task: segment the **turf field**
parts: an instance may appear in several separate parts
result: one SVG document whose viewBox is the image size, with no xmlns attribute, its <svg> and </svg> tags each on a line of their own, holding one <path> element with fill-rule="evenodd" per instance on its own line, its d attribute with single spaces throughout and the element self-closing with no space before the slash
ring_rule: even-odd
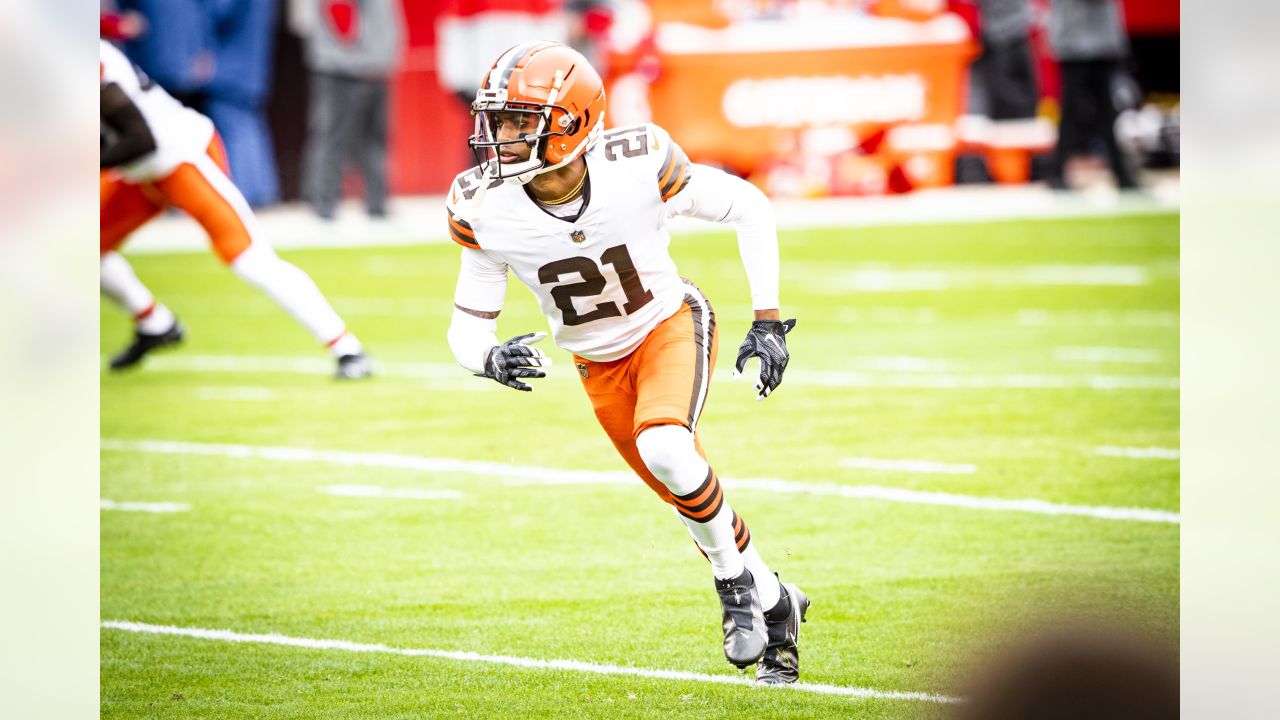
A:
<svg viewBox="0 0 1280 720">
<path fill-rule="evenodd" d="M 1178 217 L 1170 216 L 787 232 L 782 235 L 784 316 L 798 317 L 786 380 L 774 397 L 757 404 L 748 382 L 729 382 L 730 362 L 751 318 L 746 286 L 732 234 L 677 236 L 672 254 L 717 306 L 721 362 L 699 430 L 711 458 L 767 561 L 814 600 L 801 637 L 802 689 L 754 688 L 722 681 L 740 677 L 721 656 L 718 608 L 707 567 L 676 518 L 624 466 L 594 420 L 568 355 L 551 349 L 556 365 L 533 393 L 516 393 L 456 368 L 444 340 L 458 258 L 454 245 L 282 252 L 314 277 L 381 365 L 380 377 L 346 385 L 329 379 L 330 362 L 289 318 L 230 274 L 210 254 L 133 256 L 134 268 L 188 325 L 188 342 L 131 374 L 102 376 L 101 699 L 103 717 L 300 718 L 514 717 L 945 717 L 972 663 L 1027 629 L 1072 618 L 1114 618 L 1175 645 L 1179 626 Z M 514 281 L 499 328 L 503 337 L 546 328 L 529 293 Z M 103 305 L 103 357 L 125 344 L 131 328 L 117 309 Z"/>
</svg>

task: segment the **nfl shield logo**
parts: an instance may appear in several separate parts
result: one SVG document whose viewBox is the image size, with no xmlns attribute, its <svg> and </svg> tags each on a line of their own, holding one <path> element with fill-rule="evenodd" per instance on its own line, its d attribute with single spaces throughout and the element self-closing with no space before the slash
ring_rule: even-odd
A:
<svg viewBox="0 0 1280 720">
<path fill-rule="evenodd" d="M 576 229 L 571 232 L 571 239 L 575 244 L 579 244 L 583 243 L 586 239 L 585 233 L 581 230 Z"/>
<path fill-rule="evenodd" d="M 589 377 L 587 365 L 583 363 L 575 363 L 581 377 L 585 379 Z"/>
</svg>

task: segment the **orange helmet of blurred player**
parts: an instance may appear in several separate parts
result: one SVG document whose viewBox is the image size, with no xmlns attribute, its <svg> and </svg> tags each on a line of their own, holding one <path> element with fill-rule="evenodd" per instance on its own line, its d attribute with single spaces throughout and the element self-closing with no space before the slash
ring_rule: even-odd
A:
<svg viewBox="0 0 1280 720">
<path fill-rule="evenodd" d="M 472 106 L 472 113 L 476 118 L 475 133 L 467 140 L 487 177 L 525 184 L 538 175 L 564 166 L 590 149 L 602 133 L 605 110 L 605 94 L 602 80 L 583 55 L 564 45 L 546 41 L 530 41 L 513 47 L 501 55 L 486 74 Z M 497 131 L 497 113 L 529 113 L 536 116 L 535 130 L 513 139 L 500 140 Z M 498 161 L 502 146 L 526 144 L 531 148 L 528 160 L 505 163 Z"/>
</svg>

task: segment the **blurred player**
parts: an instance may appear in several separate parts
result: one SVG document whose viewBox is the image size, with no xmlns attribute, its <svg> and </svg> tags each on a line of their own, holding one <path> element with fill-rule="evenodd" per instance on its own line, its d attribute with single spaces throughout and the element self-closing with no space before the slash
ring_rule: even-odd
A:
<svg viewBox="0 0 1280 720">
<path fill-rule="evenodd" d="M 133 65 L 117 48 L 100 40 L 100 109 L 101 131 L 100 218 L 101 288 L 103 293 L 134 315 L 136 336 L 130 346 L 110 360 L 115 370 L 136 366 L 150 351 L 182 341 L 183 329 L 171 311 L 155 299 L 117 250 L 133 231 L 170 206 L 180 208 L 205 228 L 216 254 L 240 277 L 266 294 L 300 323 L 337 358 L 337 378 L 366 378 L 372 367 L 360 344 L 305 272 L 280 258 L 258 234 L 255 216 L 229 177 L 225 154 L 210 120 L 177 102 Z"/>
<path fill-rule="evenodd" d="M 545 377 L 546 355 L 530 346 L 546 335 L 538 332 L 498 343 L 496 319 L 505 302 L 508 269 L 533 291 L 549 321 L 557 345 L 571 353 L 599 421 L 629 466 L 676 511 L 711 564 L 722 609 L 725 656 L 740 669 L 756 663 L 758 683 L 794 683 L 800 671 L 796 639 L 810 601 L 793 585 L 782 585 L 760 557 L 744 521 L 730 506 L 695 434 L 717 355 L 716 320 L 711 305 L 696 286 L 680 277 L 668 251 L 667 215 L 682 214 L 735 225 L 753 299 L 755 320 L 737 355 L 738 373 L 750 357 L 760 358 L 759 400 L 777 388 L 789 358 L 784 339 L 795 320 L 779 321 L 776 224 L 767 198 L 751 184 L 712 168 L 692 164 L 664 130 L 653 124 L 602 132 L 606 102 L 600 77 L 579 53 L 553 42 L 526 42 L 503 53 L 487 73 L 472 108 L 478 123 L 470 143 L 481 165 L 457 177 L 447 198 L 450 235 L 464 247 L 448 341 L 462 366 L 520 391 L 533 389 L 520 379 Z"/>
</svg>

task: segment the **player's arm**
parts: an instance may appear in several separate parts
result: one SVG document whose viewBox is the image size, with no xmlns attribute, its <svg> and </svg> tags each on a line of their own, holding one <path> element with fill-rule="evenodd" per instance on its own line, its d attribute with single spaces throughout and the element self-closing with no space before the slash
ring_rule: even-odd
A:
<svg viewBox="0 0 1280 720">
<path fill-rule="evenodd" d="M 757 399 L 764 399 L 779 386 L 790 358 L 784 337 L 796 326 L 794 318 L 782 322 L 779 307 L 779 254 L 775 216 L 768 198 L 751 183 L 708 166 L 688 164 L 688 176 L 682 188 L 666 201 L 672 213 L 732 225 L 737 232 L 739 251 L 747 276 L 752 298 L 754 321 L 739 350 L 735 367 L 735 375 L 742 373 L 748 360 L 756 356 L 760 361 L 760 376 L 756 385 Z"/>
<path fill-rule="evenodd" d="M 157 149 L 156 141 L 141 112 L 117 83 L 107 83 L 101 86 L 100 99 L 100 118 L 114 133 L 114 140 L 100 150 L 100 168 L 113 168 L 136 160 Z"/>
<path fill-rule="evenodd" d="M 501 343 L 496 339 L 497 319 L 504 304 L 507 284 L 507 266 L 479 250 L 468 247 L 463 249 L 461 266 L 454 298 L 454 308 L 448 334 L 448 343 L 458 363 L 478 376 L 488 377 L 517 390 L 529 391 L 533 388 L 520 379 L 545 377 L 545 372 L 537 368 L 550 366 L 550 360 L 539 350 L 529 346 L 546 336 L 544 332 L 523 335 Z"/>
</svg>

